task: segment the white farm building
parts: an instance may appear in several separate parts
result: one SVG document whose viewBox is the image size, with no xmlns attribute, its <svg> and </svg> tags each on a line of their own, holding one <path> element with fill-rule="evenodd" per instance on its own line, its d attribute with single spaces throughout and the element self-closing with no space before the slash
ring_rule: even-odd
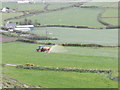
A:
<svg viewBox="0 0 120 90">
<path fill-rule="evenodd" d="M 16 2 L 19 4 L 27 3 L 31 3 L 30 2 L 29 0 L 20 0 Z"/>
<path fill-rule="evenodd" d="M 23 25 L 15 26 L 17 25 L 13 23 L 9 23 L 9 21 L 8 21 L 5 26 L 6 28 L 15 30 L 22 31 L 29 31 L 34 29 L 34 25 Z"/>
<path fill-rule="evenodd" d="M 13 29 L 17 30 L 22 31 L 29 31 L 34 29 L 34 25 L 19 25 L 21 26 L 17 26 Z"/>
</svg>

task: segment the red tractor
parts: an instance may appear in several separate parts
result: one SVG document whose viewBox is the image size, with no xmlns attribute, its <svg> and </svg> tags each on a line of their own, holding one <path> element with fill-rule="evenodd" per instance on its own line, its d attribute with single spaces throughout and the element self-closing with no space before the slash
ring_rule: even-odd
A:
<svg viewBox="0 0 120 90">
<path fill-rule="evenodd" d="M 38 52 L 46 52 L 50 50 L 50 47 L 40 46 L 38 46 L 36 50 Z"/>
</svg>

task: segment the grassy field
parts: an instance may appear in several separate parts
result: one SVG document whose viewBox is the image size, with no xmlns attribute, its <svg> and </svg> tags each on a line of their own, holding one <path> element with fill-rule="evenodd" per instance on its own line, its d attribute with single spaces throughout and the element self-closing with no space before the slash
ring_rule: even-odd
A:
<svg viewBox="0 0 120 90">
<path fill-rule="evenodd" d="M 34 63 L 32 64 L 43 66 L 63 67 L 69 67 L 73 68 L 74 67 L 78 68 L 91 69 L 109 69 L 113 70 L 113 75 L 116 76 L 117 76 L 117 64 L 118 60 L 116 54 L 117 56 L 117 48 L 97 48 L 72 47 L 66 47 L 64 48 L 68 51 L 64 53 L 37 53 L 35 50 L 35 49 L 38 45 L 37 44 L 33 44 L 17 42 L 12 42 L 10 43 L 3 43 L 2 47 L 3 47 L 2 55 L 3 59 L 3 62 L 1 63 L 19 64 Z M 63 72 L 48 71 L 26 70 L 17 69 L 12 67 L 6 67 L 4 68 L 3 69 L 4 73 L 13 77 L 18 80 L 25 82 L 23 83 L 28 83 L 32 85 L 40 85 L 44 87 L 62 87 L 60 88 L 67 87 L 74 87 L 72 88 L 78 87 L 85 88 L 105 87 L 117 87 L 117 82 L 110 80 L 105 76 L 107 75 L 87 73 Z M 90 54 L 88 54 L 92 52 L 94 53 Z M 72 83 L 70 82 L 74 82 L 74 84 Z M 95 81 L 97 80 L 98 82 Z M 31 77 L 32 75 L 32 79 Z"/>
<path fill-rule="evenodd" d="M 117 29 L 113 29 L 105 30 L 106 29 L 100 30 L 84 29 L 67 28 L 58 28 L 60 27 L 56 28 L 58 27 L 54 28 L 53 27 L 49 28 L 37 28 L 31 32 L 39 35 L 46 35 L 46 29 L 48 34 L 47 35 L 47 36 L 52 37 L 56 37 L 60 40 L 53 40 L 55 41 L 51 40 L 53 41 L 47 40 L 48 41 L 44 40 L 43 41 L 43 42 L 47 42 L 62 43 L 92 43 L 104 45 L 108 45 L 113 46 L 118 44 L 118 31 Z"/>
<path fill-rule="evenodd" d="M 19 4 L 15 2 L 3 2 L 2 5 L 2 7 L 8 7 L 12 9 L 16 9 L 18 11 L 31 11 L 31 12 L 40 10 L 44 10 L 44 8 L 45 4 L 41 3 L 29 4 Z"/>
<path fill-rule="evenodd" d="M 34 44 L 15 42 L 11 43 L 3 43 L 3 59 L 3 63 L 21 64 L 29 63 L 33 63 L 37 65 L 47 66 L 62 67 L 69 67 L 84 68 L 88 69 L 90 68 L 95 69 L 93 68 L 100 69 L 117 69 L 117 48 L 109 48 L 104 50 L 106 51 L 102 52 L 100 51 L 103 51 L 102 48 L 98 49 L 90 48 L 92 49 L 86 48 L 76 48 L 76 49 L 72 47 L 68 47 L 64 48 L 67 49 L 67 52 L 63 53 L 56 54 L 42 53 L 37 53 L 35 50 L 38 45 Z M 93 53 L 94 55 L 88 53 L 88 52 L 92 52 L 94 50 L 95 52 L 95 49 L 97 53 Z M 81 50 L 83 50 L 81 54 L 79 51 Z M 12 58 L 10 57 L 14 57 L 14 59 Z M 104 52 L 104 56 L 103 54 Z M 7 47 L 8 46 L 10 47 Z"/>
<path fill-rule="evenodd" d="M 118 26 L 118 9 L 116 8 L 109 8 L 107 9 L 106 9 L 104 13 L 102 15 L 102 19 L 103 21 L 108 23 L 114 25 Z"/>
<path fill-rule="evenodd" d="M 95 6 L 108 7 L 118 7 L 118 3 L 114 2 L 96 2 L 93 1 L 86 3 L 83 5 L 81 6 Z"/>
<path fill-rule="evenodd" d="M 12 18 L 13 17 L 22 15 L 22 13 L 17 13 L 13 12 L 7 13 L 1 13 L 0 11 L 0 15 L 2 19 L 0 22 L 0 26 L 1 25 L 5 22 L 3 21 L 9 18 Z"/>
<path fill-rule="evenodd" d="M 19 4 L 18 5 L 18 10 L 21 11 L 30 11 L 31 12 L 40 10 L 38 11 L 43 10 L 44 10 L 45 4 L 41 3 L 36 3 L 34 4 L 21 4 L 23 5 Z"/>
<path fill-rule="evenodd" d="M 97 17 L 98 13 L 99 13 L 103 10 L 101 9 L 92 9 L 76 8 L 70 8 L 68 9 L 60 11 L 57 11 L 49 13 L 36 15 L 28 17 L 27 18 L 32 20 L 33 21 L 38 20 L 38 22 L 42 25 L 75 25 L 82 26 L 97 27 L 104 27 L 104 25 L 103 25 L 97 21 Z M 17 21 L 23 21 L 24 19 L 24 18 L 22 19 L 18 19 Z M 88 15 L 89 13 L 89 17 Z M 17 20 L 13 20 L 15 21 Z"/>
<path fill-rule="evenodd" d="M 3 42 L 2 45 L 2 53 L 0 53 L 2 57 L 2 63 L 5 64 L 20 64 L 24 65 L 27 63 L 32 63 L 32 64 L 41 66 L 66 68 L 71 68 L 94 69 L 108 69 L 112 70 L 112 76 L 114 77 L 118 77 L 118 49 L 120 49 L 116 47 L 112 48 L 108 47 L 104 48 L 94 47 L 65 47 L 63 48 L 67 51 L 63 53 L 48 53 L 36 52 L 36 48 L 40 45 L 38 44 L 18 42 L 14 41 L 16 42 L 11 42 L 7 43 Z M 12 67 L 3 67 L 3 73 L 17 80 L 30 85 L 46 87 L 51 88 L 117 88 L 119 83 L 110 79 L 109 79 L 107 74 L 93 73 L 87 73 L 89 72 L 84 73 L 74 72 L 58 71 L 32 70 L 20 69 L 10 66 Z M 66 28 L 58 27 L 48 27 L 44 28 L 40 27 L 41 28 L 36 28 L 30 32 L 42 36 L 55 37 L 59 39 L 57 40 L 39 40 L 39 42 L 50 42 L 58 44 L 61 43 L 79 43 L 96 44 L 114 46 L 118 45 L 118 29 L 102 29 L 98 30 L 86 29 Z M 37 20 L 41 25 L 66 25 L 83 26 L 87 26 L 97 28 L 103 27 L 104 28 L 105 26 L 98 22 L 97 18 L 98 14 L 102 12 L 104 8 L 87 8 L 73 7 L 71 8 L 59 11 L 50 12 L 26 17 L 28 19 L 32 20 L 33 22 Z M 42 3 L 30 4 L 4 3 L 3 3 L 2 7 L 6 7 L 6 6 L 19 11 L 29 11 L 31 12 L 39 10 L 44 10 L 45 4 Z M 118 15 L 117 9 L 108 8 L 103 14 L 102 17 L 103 21 L 116 25 L 117 23 L 117 19 Z M 116 3 L 101 3 L 95 2 L 93 3 L 87 3 L 82 6 L 105 6 L 116 7 Z M 54 9 L 66 6 L 73 4 L 74 3 L 49 3 L 48 9 Z M 2 19 L 0 23 L 1 24 L 5 19 L 17 16 L 22 15 L 22 13 L 0 13 L 0 16 L 2 16 Z M 13 22 L 17 22 L 22 21 L 26 18 L 21 18 L 23 19 L 12 20 Z M 52 44 L 51 46 L 48 47 L 52 47 Z"/>
<path fill-rule="evenodd" d="M 52 2 L 50 3 L 49 1 L 48 5 L 49 3 L 48 9 L 55 9 L 68 6 L 73 4 L 75 3 L 65 2 Z"/>
<path fill-rule="evenodd" d="M 118 18 L 102 18 L 103 21 L 108 23 L 112 25 L 118 26 L 119 25 L 118 22 Z"/>
<path fill-rule="evenodd" d="M 6 73 L 11 76 L 18 80 L 23 82 L 29 84 L 36 86 L 39 86 L 53 88 L 117 88 L 117 82 L 110 80 L 107 78 L 106 79 L 106 75 L 102 74 L 85 73 L 66 72 L 47 71 L 43 71 L 39 70 L 40 71 L 34 70 L 25 70 L 17 69 L 13 67 L 5 67 L 3 68 L 4 72 L 5 73 Z M 97 83 L 96 81 L 97 79 Z"/>
<path fill-rule="evenodd" d="M 114 8 L 107 8 L 103 14 L 102 13 L 102 17 L 118 17 L 118 9 Z"/>
<path fill-rule="evenodd" d="M 11 8 L 12 9 L 17 9 L 18 7 L 17 3 L 15 2 L 2 2 L 2 8 L 7 7 Z"/>
</svg>

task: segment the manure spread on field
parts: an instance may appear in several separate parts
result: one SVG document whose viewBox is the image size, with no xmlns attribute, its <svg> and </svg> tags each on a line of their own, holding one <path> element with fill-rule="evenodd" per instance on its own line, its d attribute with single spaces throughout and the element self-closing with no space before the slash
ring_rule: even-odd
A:
<svg viewBox="0 0 120 90">
<path fill-rule="evenodd" d="M 62 53 L 67 51 L 63 46 L 59 45 L 55 45 L 53 46 L 52 46 L 48 53 Z"/>
</svg>

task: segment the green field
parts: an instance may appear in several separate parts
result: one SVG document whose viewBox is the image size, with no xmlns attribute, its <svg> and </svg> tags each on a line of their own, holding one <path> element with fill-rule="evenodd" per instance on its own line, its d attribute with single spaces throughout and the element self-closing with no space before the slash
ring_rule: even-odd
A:
<svg viewBox="0 0 120 90">
<path fill-rule="evenodd" d="M 103 21 L 108 23 L 112 25 L 118 26 L 119 25 L 118 20 L 118 18 L 102 18 Z"/>
<path fill-rule="evenodd" d="M 17 9 L 18 6 L 16 2 L 2 2 L 2 8 L 7 7 L 11 8 L 12 9 Z"/>
<path fill-rule="evenodd" d="M 68 72 L 64 72 L 48 71 L 43 71 L 39 70 L 41 71 L 33 70 L 24 70 L 18 69 L 11 67 L 5 67 L 3 68 L 4 72 L 18 80 L 23 82 L 29 84 L 37 86 L 39 86 L 53 88 L 97 88 L 95 87 L 100 88 L 117 88 L 117 82 L 110 80 L 107 78 L 106 79 L 106 75 L 102 74 L 85 73 Z M 96 81 L 97 79 L 97 83 Z"/>
<path fill-rule="evenodd" d="M 13 2 L 3 2 L 2 5 L 3 9 L 4 7 L 8 7 L 12 9 L 16 9 L 18 11 L 30 11 L 31 12 L 40 10 L 44 10 L 45 4 L 41 3 L 29 4 L 20 4 Z"/>
<path fill-rule="evenodd" d="M 117 69 L 117 48 L 110 48 L 104 50 L 106 51 L 102 52 L 102 48 L 98 49 L 92 48 L 91 49 L 87 48 L 76 48 L 76 49 L 73 47 L 66 47 L 67 51 L 67 53 L 56 54 L 42 53 L 37 53 L 35 50 L 35 48 L 39 45 L 34 44 L 15 42 L 11 43 L 3 43 L 3 63 L 21 64 L 29 63 L 33 63 L 37 65 L 47 66 L 62 67 L 69 67 L 86 68 L 86 69 L 89 68 L 95 69 L 93 68 L 104 69 Z M 91 55 L 87 52 L 92 52 L 93 50 L 97 50 L 95 51 L 99 53 L 92 53 L 95 55 Z M 82 51 L 82 53 L 78 53 L 81 49 Z M 14 59 L 12 58 L 9 57 L 14 57 Z M 86 52 L 86 56 L 85 54 Z M 104 53 L 104 55 L 102 54 Z M 8 46 L 10 47 L 7 47 Z M 77 49 L 79 50 L 76 50 Z M 114 57 L 111 57 L 112 56 Z M 60 58 L 61 57 L 63 58 Z"/>
<path fill-rule="evenodd" d="M 18 10 L 21 11 L 30 11 L 31 12 L 40 10 L 38 11 L 43 10 L 44 10 L 45 4 L 41 3 L 36 3 L 34 4 L 21 4 L 23 5 L 19 4 L 18 5 Z"/>
<path fill-rule="evenodd" d="M 97 21 L 97 17 L 98 13 L 99 13 L 103 10 L 101 9 L 93 9 L 77 8 L 68 8 L 70 9 L 60 10 L 62 11 L 57 11 L 49 13 L 36 15 L 28 17 L 25 18 L 30 19 L 33 21 L 38 20 L 38 22 L 42 25 L 69 25 L 82 26 L 97 27 L 104 27 L 104 25 L 103 25 Z M 13 20 L 16 21 L 22 21 L 25 19 L 23 18 L 24 19 Z M 89 17 L 88 15 L 89 13 Z"/>
<path fill-rule="evenodd" d="M 118 8 L 109 8 L 107 9 L 106 9 L 104 13 L 102 15 L 102 21 L 106 22 L 113 25 L 118 26 Z"/>
<path fill-rule="evenodd" d="M 0 22 L 0 26 L 1 25 L 5 22 L 3 21 L 9 18 L 12 18 L 13 17 L 22 15 L 22 13 L 11 12 L 9 13 L 1 13 L 0 11 L 0 15 L 2 19 Z"/>
<path fill-rule="evenodd" d="M 93 43 L 103 45 L 116 46 L 118 43 L 118 31 L 117 29 L 113 29 L 105 30 L 107 29 L 100 30 L 84 29 L 68 28 L 63 28 L 57 27 L 59 28 L 55 27 L 57 28 L 49 27 L 51 28 L 37 28 L 34 30 L 30 32 L 37 34 L 38 35 L 44 35 L 45 37 L 46 33 L 46 29 L 48 34 L 47 35 L 47 36 L 52 37 L 56 37 L 59 39 L 57 40 L 51 40 L 53 41 L 47 40 L 48 41 L 44 40 L 41 42 L 47 42 L 62 43 Z"/>
<path fill-rule="evenodd" d="M 58 40 L 36 40 L 39 42 L 49 42 L 57 44 L 65 43 L 82 44 L 97 44 L 107 46 L 118 46 L 118 29 L 105 29 L 106 26 L 100 23 L 97 19 L 99 14 L 105 9 L 105 12 L 102 14 L 101 19 L 103 21 L 113 25 L 118 25 L 118 10 L 116 4 L 118 3 L 109 3 L 103 2 L 101 3 L 97 2 L 87 3 L 81 6 L 99 6 L 104 8 L 88 8 L 73 7 L 61 10 L 55 11 L 51 10 L 54 9 L 64 7 L 71 5 L 75 3 L 65 3 L 61 2 L 57 3 L 50 2 L 46 4 L 45 3 L 25 4 L 20 4 L 8 2 L 4 2 L 1 7 L 9 7 L 17 11 L 37 12 L 37 14 L 35 13 L 19 19 L 9 20 L 15 22 L 25 21 L 25 18 L 34 22 L 36 21 L 42 25 L 59 25 L 86 26 L 96 28 L 104 28 L 102 29 L 82 29 L 62 27 L 35 27 L 35 30 L 30 31 L 30 36 L 32 33 L 41 36 L 45 36 L 58 38 Z M 87 69 L 92 70 L 90 69 L 107 70 L 112 70 L 111 77 L 118 78 L 118 51 L 119 47 L 84 47 L 66 46 L 62 47 L 67 51 L 62 53 L 52 53 L 40 52 L 36 52 L 36 48 L 40 45 L 38 44 L 30 43 L 26 43 L 15 41 L 13 42 L 2 42 L 2 54 L 0 53 L 2 57 L 2 64 L 11 64 L 24 65 L 27 63 L 29 63 L 43 67 L 66 68 L 76 68 Z M 10 76 L 12 78 L 29 85 L 46 87 L 51 88 L 118 88 L 118 82 L 110 79 L 108 74 L 102 73 L 79 72 L 56 71 L 44 70 L 21 69 L 11 66 L 7 66 L 2 68 L 2 72 L 6 75 Z M 2 20 L 0 21 L 0 25 L 3 24 L 5 19 L 10 18 L 24 14 L 25 13 L 19 12 L 7 12 L 5 13 L 0 13 Z M 51 11 L 45 11 L 45 7 L 49 3 L 48 7 Z M 36 11 L 41 11 L 42 9 L 46 12 L 42 13 L 39 13 Z M 52 48 L 52 45 L 47 46 Z M 105 8 L 106 7 L 111 7 L 109 8 Z"/>
<path fill-rule="evenodd" d="M 110 7 L 117 7 L 118 5 L 118 3 L 114 2 L 96 2 L 92 1 L 87 3 L 86 3 L 83 5 L 81 6 L 94 6 L 107 7 L 107 6 Z"/>
<path fill-rule="evenodd" d="M 114 8 L 110 8 L 106 9 L 104 13 L 103 12 L 102 17 L 118 17 L 118 9 Z"/>
<path fill-rule="evenodd" d="M 68 6 L 73 5 L 75 3 L 65 2 L 49 2 L 48 5 L 49 3 L 48 9 L 55 9 Z"/>
<path fill-rule="evenodd" d="M 3 54 L 3 63 L 18 64 L 32 63 L 36 65 L 44 66 L 63 67 L 69 67 L 73 68 L 74 67 L 78 68 L 91 69 L 109 69 L 113 70 L 113 75 L 116 76 L 117 76 L 117 64 L 118 60 L 116 54 L 117 56 L 117 48 L 100 48 L 96 49 L 96 48 L 72 47 L 66 47 L 64 48 L 68 51 L 64 53 L 55 53 L 57 54 L 51 53 L 53 54 L 47 53 L 39 53 L 35 52 L 35 48 L 39 45 L 26 43 L 17 42 L 13 42 L 11 43 L 3 43 L 2 48 L 3 46 L 2 56 Z M 106 75 L 87 73 L 79 73 L 63 72 L 47 71 L 23 70 L 10 67 L 5 67 L 3 69 L 6 74 L 11 76 L 18 80 L 23 81 L 21 82 L 27 83 L 33 85 L 39 85 L 45 87 L 69 87 L 91 87 L 89 88 L 96 87 L 117 87 L 117 82 L 110 80 L 104 76 L 106 76 Z M 92 51 L 96 51 L 95 53 L 89 54 L 90 52 L 94 52 Z M 75 82 L 71 84 L 69 83 L 73 81 Z M 96 80 L 100 81 L 96 83 Z M 87 85 L 84 84 L 87 83 Z M 81 50 L 81 54 L 80 52 Z M 32 75 L 32 79 L 31 77 Z"/>
</svg>

